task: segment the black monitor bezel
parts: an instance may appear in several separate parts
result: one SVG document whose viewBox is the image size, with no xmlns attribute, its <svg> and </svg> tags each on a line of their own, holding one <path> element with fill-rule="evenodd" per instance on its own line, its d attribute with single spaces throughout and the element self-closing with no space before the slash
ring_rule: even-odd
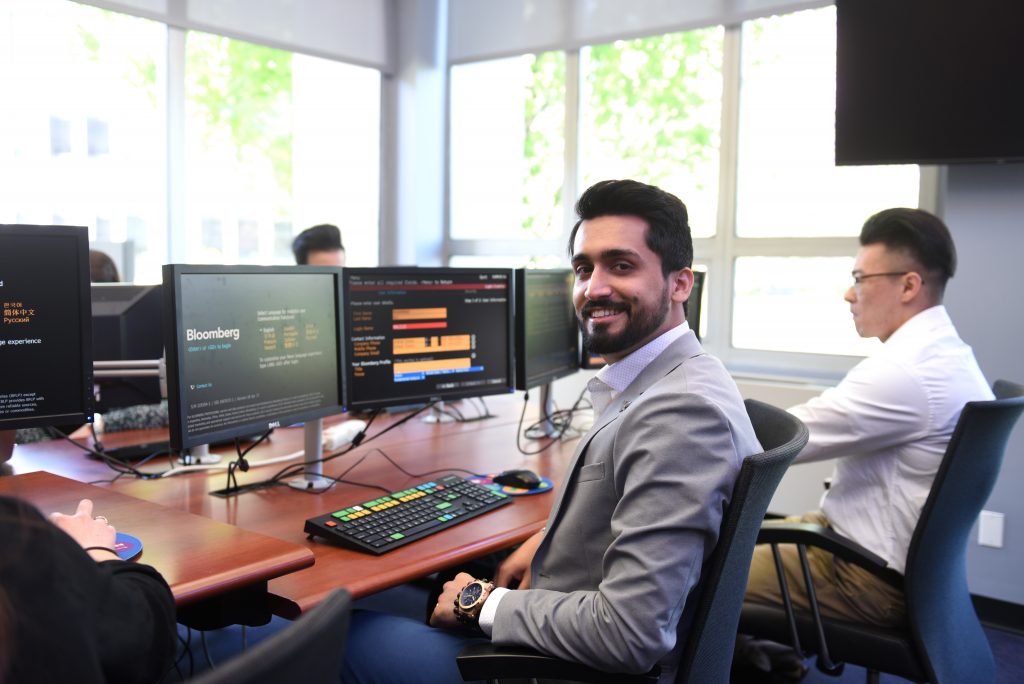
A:
<svg viewBox="0 0 1024 684">
<path fill-rule="evenodd" d="M 136 360 L 159 361 L 164 355 L 165 337 L 163 333 L 164 317 L 163 310 L 164 300 L 161 284 L 115 283 L 91 283 L 91 302 L 104 299 L 100 294 L 121 290 L 137 292 L 129 301 L 131 306 L 124 307 L 116 314 L 100 314 L 93 306 L 92 317 L 94 334 L 98 319 L 116 317 L 119 338 L 115 356 L 99 357 L 112 350 L 101 348 L 102 339 L 93 334 L 93 347 L 94 361 L 131 361 Z M 95 378 L 95 385 L 98 389 L 98 399 L 94 399 L 97 411 L 102 413 L 113 409 L 142 404 L 159 404 L 163 399 L 159 377 L 127 377 Z M 125 351 L 130 341 L 137 346 L 139 331 L 130 329 L 127 325 L 129 320 L 139 317 L 140 303 L 147 302 L 151 296 L 161 308 L 157 316 L 159 328 L 155 331 L 142 331 L 145 336 L 156 334 L 151 338 L 144 338 L 145 342 L 160 340 L 159 353 L 146 356 Z M 104 398 L 113 395 L 113 399 Z"/>
<path fill-rule="evenodd" d="M 82 386 L 81 411 L 40 416 L 0 419 L 0 429 L 4 430 L 81 423 L 91 423 L 93 419 L 93 377 L 91 304 L 89 268 L 89 249 L 88 228 L 83 226 L 36 225 L 25 224 L 0 224 L 0 237 L 20 235 L 30 232 L 36 235 L 70 238 L 75 239 L 79 272 L 78 276 L 79 290 L 79 320 L 80 358 Z M 41 278 L 45 276 L 41 270 Z"/>
<path fill-rule="evenodd" d="M 422 267 L 399 266 L 395 267 L 342 267 L 342 294 L 345 304 L 342 325 L 342 371 L 343 405 L 347 411 L 362 411 L 427 404 L 434 402 L 513 393 L 515 389 L 514 348 L 514 304 L 513 300 L 514 278 L 513 269 L 485 267 L 480 268 L 464 267 Z M 370 275 L 376 273 L 415 276 L 443 275 L 447 273 L 505 275 L 508 283 L 506 311 L 506 372 L 505 385 L 486 388 L 482 391 L 478 388 L 441 393 L 430 393 L 422 392 L 385 400 L 354 401 L 351 396 L 352 388 L 348 372 L 350 360 L 348 346 L 348 287 L 351 275 Z"/>
<path fill-rule="evenodd" d="M 342 396 L 343 369 L 340 358 L 343 341 L 341 335 L 342 305 L 340 268 L 325 266 L 294 266 L 290 265 L 270 266 L 168 264 L 163 266 L 164 326 L 170 442 L 173 449 L 180 450 L 211 443 L 246 437 L 270 430 L 265 421 L 257 421 L 189 438 L 181 427 L 184 413 L 183 398 L 179 390 L 181 369 L 184 359 L 184 347 L 178 344 L 178 325 L 181 319 L 180 283 L 182 275 L 258 275 L 328 273 L 334 275 L 336 341 L 339 353 L 336 379 L 339 400 Z M 341 404 L 279 416 L 282 426 L 318 419 L 343 412 Z"/>
<path fill-rule="evenodd" d="M 706 271 L 692 270 L 694 277 L 694 282 L 690 296 L 685 304 L 686 318 L 689 326 L 699 341 L 701 340 L 700 328 L 702 313 L 702 299 L 706 278 Z M 696 314 L 692 314 L 690 307 L 690 302 L 696 302 Z"/>
<path fill-rule="evenodd" d="M 514 281 L 515 320 L 514 325 L 515 340 L 514 348 L 516 389 L 525 391 L 548 384 L 558 379 L 574 374 L 580 370 L 579 358 L 581 341 L 572 302 L 572 283 L 575 277 L 571 269 L 534 269 L 520 268 L 515 270 Z M 546 372 L 534 378 L 527 377 L 528 360 L 526 354 L 526 306 L 527 282 L 532 275 L 542 275 L 550 276 L 561 275 L 570 282 L 569 291 L 565 304 L 569 316 L 568 321 L 572 331 L 572 338 L 576 341 L 572 366 L 566 366 Z"/>
</svg>

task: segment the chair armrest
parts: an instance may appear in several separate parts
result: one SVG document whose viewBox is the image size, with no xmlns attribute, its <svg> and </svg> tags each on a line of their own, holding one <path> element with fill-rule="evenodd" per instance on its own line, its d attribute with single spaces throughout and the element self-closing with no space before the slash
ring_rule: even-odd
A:
<svg viewBox="0 0 1024 684">
<path fill-rule="evenodd" d="M 812 523 L 787 523 L 771 521 L 764 521 L 761 526 L 756 543 L 779 544 L 800 544 L 820 548 L 846 561 L 860 566 L 897 588 L 903 589 L 903 576 L 888 566 L 886 560 L 866 548 L 826 527 Z"/>
<path fill-rule="evenodd" d="M 602 672 L 577 663 L 561 660 L 524 647 L 497 646 L 491 643 L 473 643 L 466 645 L 457 657 L 457 663 L 463 679 L 467 681 L 502 678 L 515 679 L 535 678 L 558 679 L 599 684 L 655 684 L 660 676 L 660 667 L 656 666 L 649 673 L 633 675 Z"/>
</svg>

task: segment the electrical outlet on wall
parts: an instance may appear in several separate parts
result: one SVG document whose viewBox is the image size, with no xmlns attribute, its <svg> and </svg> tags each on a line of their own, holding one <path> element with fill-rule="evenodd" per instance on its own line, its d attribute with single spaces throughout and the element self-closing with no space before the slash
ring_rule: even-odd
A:
<svg viewBox="0 0 1024 684">
<path fill-rule="evenodd" d="M 980 514 L 978 524 L 978 544 L 995 548 L 1003 548 L 1004 526 L 1005 515 L 1001 513 L 983 510 Z"/>
</svg>

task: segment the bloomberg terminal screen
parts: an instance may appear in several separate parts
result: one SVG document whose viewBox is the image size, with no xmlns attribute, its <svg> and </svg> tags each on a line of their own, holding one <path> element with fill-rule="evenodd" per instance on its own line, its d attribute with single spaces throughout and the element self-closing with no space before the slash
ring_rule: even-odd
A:
<svg viewBox="0 0 1024 684">
<path fill-rule="evenodd" d="M 179 309 L 174 332 L 178 349 L 177 391 L 180 416 L 172 416 L 172 431 L 181 430 L 181 448 L 254 433 L 291 423 L 340 412 L 337 291 L 337 272 L 303 273 L 299 267 L 287 267 L 288 271 L 264 272 L 180 273 L 177 292 Z"/>
<path fill-rule="evenodd" d="M 346 310 L 345 330 L 346 338 L 345 407 L 353 409 L 393 406 L 439 399 L 487 395 L 512 391 L 511 350 L 510 269 L 408 268 L 343 269 Z"/>
</svg>

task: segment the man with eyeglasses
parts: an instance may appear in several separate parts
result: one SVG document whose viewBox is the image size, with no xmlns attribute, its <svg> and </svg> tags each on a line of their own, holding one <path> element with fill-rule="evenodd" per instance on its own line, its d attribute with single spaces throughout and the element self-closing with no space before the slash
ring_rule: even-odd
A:
<svg viewBox="0 0 1024 684">
<path fill-rule="evenodd" d="M 858 333 L 863 337 L 876 337 L 885 344 L 854 367 L 838 385 L 806 403 L 789 409 L 807 425 L 811 438 L 796 463 L 837 458 L 830 486 L 821 499 L 821 509 L 802 515 L 798 520 L 826 525 L 884 558 L 890 567 L 903 574 L 910 539 L 961 410 L 967 401 L 992 399 L 992 394 L 969 346 L 960 339 L 942 303 L 945 286 L 956 267 L 955 247 L 948 229 L 940 219 L 922 210 L 898 208 L 875 213 L 863 226 L 850 286 L 845 295 Z M 818 602 L 824 615 L 853 618 L 885 626 L 898 624 L 906 618 L 903 594 L 867 571 L 815 548 L 808 552 Z M 758 546 L 755 551 L 747 586 L 747 599 L 780 604 L 780 591 L 770 547 Z M 796 547 L 781 547 L 788 584 L 796 606 L 808 606 Z"/>
</svg>

